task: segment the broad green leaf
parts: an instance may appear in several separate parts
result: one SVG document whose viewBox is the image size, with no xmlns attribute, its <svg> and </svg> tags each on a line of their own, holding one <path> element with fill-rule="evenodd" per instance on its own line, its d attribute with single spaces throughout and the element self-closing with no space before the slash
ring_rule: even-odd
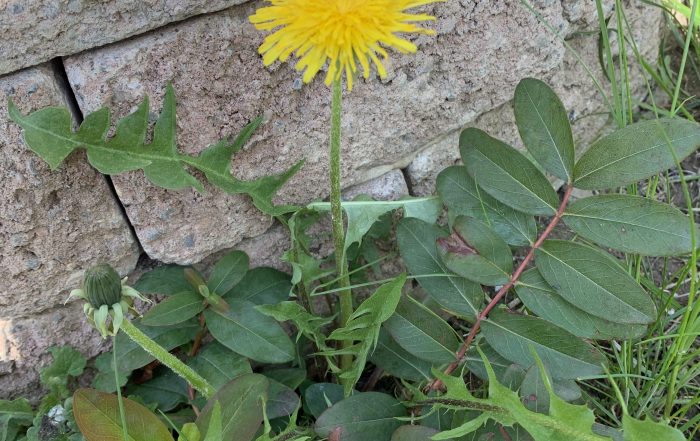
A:
<svg viewBox="0 0 700 441">
<path fill-rule="evenodd" d="M 123 430 L 121 422 L 118 400 L 117 396 L 90 389 L 78 389 L 73 396 L 73 411 L 77 425 L 87 441 L 103 441 L 107 440 L 131 441 L 172 441 L 173 439 L 168 428 L 162 423 L 158 417 L 145 407 L 131 400 L 123 398 L 123 404 L 128 435 L 126 440 L 122 437 Z"/>
<path fill-rule="evenodd" d="M 304 391 L 304 402 L 309 414 L 313 415 L 314 418 L 318 418 L 324 411 L 345 398 L 343 386 L 335 383 L 314 383 Z"/>
<path fill-rule="evenodd" d="M 269 419 L 280 418 L 280 417 L 289 416 L 297 409 L 300 403 L 300 398 L 291 388 L 277 381 L 273 380 L 268 377 L 269 384 L 268 394 L 268 398 L 266 401 L 266 414 Z"/>
<path fill-rule="evenodd" d="M 488 193 L 501 202 L 517 210 L 528 214 L 549 216 L 554 215 L 559 204 L 557 195 L 549 181 L 524 155 L 508 145 L 490 136 L 479 129 L 470 128 L 463 131 L 460 137 L 460 149 L 462 158 L 470 176 Z"/>
<path fill-rule="evenodd" d="M 547 414 L 550 408 L 550 395 L 541 373 L 537 365 L 533 365 L 528 370 L 518 391 L 524 405 L 530 410 L 535 412 Z M 552 379 L 551 384 L 553 392 L 563 400 L 570 403 L 575 401 L 581 398 L 581 391 L 575 381 L 571 379 L 556 380 Z"/>
<path fill-rule="evenodd" d="M 204 441 L 224 441 L 223 436 L 223 432 L 222 411 L 220 402 L 216 401 L 212 408 L 211 417 L 209 418 L 209 422 L 208 427 Z"/>
<path fill-rule="evenodd" d="M 437 430 L 430 427 L 411 425 L 406 425 L 398 428 L 393 434 L 390 441 L 431 441 L 432 436 L 438 433 Z"/>
<path fill-rule="evenodd" d="M 303 368 L 279 368 L 275 367 L 264 369 L 262 372 L 265 376 L 282 384 L 294 390 L 295 390 L 307 380 L 307 371 Z"/>
<path fill-rule="evenodd" d="M 171 350 L 188 342 L 194 338 L 199 329 L 199 324 L 192 320 L 174 326 L 166 327 L 149 327 L 144 325 L 138 321 L 132 321 L 135 326 L 150 338 L 167 350 Z M 152 362 L 156 359 L 122 332 L 119 332 L 115 338 L 118 368 L 120 372 L 129 372 L 142 367 Z"/>
<path fill-rule="evenodd" d="M 593 196 L 576 201 L 567 208 L 563 220 L 576 233 L 603 246 L 629 253 L 656 256 L 670 256 L 686 254 L 692 251 L 690 219 L 680 211 L 670 205 L 647 198 L 633 195 L 610 194 Z M 696 228 L 695 236 L 700 238 L 700 229 Z"/>
<path fill-rule="evenodd" d="M 149 310 L 141 319 L 141 323 L 147 326 L 169 326 L 184 322 L 195 316 L 205 309 L 204 298 L 199 294 L 192 291 L 186 291 L 169 297 Z"/>
<path fill-rule="evenodd" d="M 625 339 L 632 339 L 640 337 L 646 332 L 647 326 L 636 324 L 622 324 L 605 320 L 581 310 L 564 299 L 549 285 L 535 267 L 524 272 L 516 284 L 516 292 L 527 308 L 534 312 L 540 317 L 580 337 L 603 340 L 616 338 Z"/>
<path fill-rule="evenodd" d="M 216 263 L 214 267 L 207 283 L 210 292 L 222 295 L 229 292 L 236 284 L 240 282 L 248 270 L 249 264 L 249 256 L 243 251 L 234 250 L 223 257 Z"/>
<path fill-rule="evenodd" d="M 686 439 L 680 431 L 671 427 L 664 423 L 652 421 L 648 419 L 644 420 L 639 420 L 631 417 L 626 414 L 623 417 L 623 437 L 624 441 L 685 441 Z"/>
<path fill-rule="evenodd" d="M 453 274 L 445 265 L 438 256 L 436 242 L 439 238 L 448 237 L 447 233 L 437 225 L 424 222 L 418 219 L 402 219 L 398 226 L 396 235 L 401 256 L 410 273 L 415 276 L 423 289 L 446 310 L 453 314 L 470 319 L 474 319 L 478 313 L 484 298 L 484 294 L 479 284 Z"/>
<path fill-rule="evenodd" d="M 301 305 L 295 301 L 287 301 L 272 305 L 260 305 L 256 307 L 258 311 L 265 315 L 273 318 L 279 322 L 291 321 L 298 328 L 297 342 L 302 335 L 316 344 L 320 348 L 325 347 L 325 340 L 326 336 L 322 328 L 329 323 L 333 321 L 333 317 L 322 317 L 311 314 Z"/>
<path fill-rule="evenodd" d="M 52 362 L 45 367 L 40 369 L 40 382 L 61 400 L 69 396 L 68 386 L 69 377 L 76 377 L 80 376 L 85 368 L 87 360 L 80 352 L 73 348 L 68 346 L 48 348 L 53 357 Z"/>
<path fill-rule="evenodd" d="M 404 218 L 417 218 L 429 223 L 434 223 L 440 214 L 442 208 L 438 197 L 409 198 L 396 201 L 385 201 L 359 200 L 342 202 L 342 208 L 347 217 L 347 228 L 345 240 L 345 251 L 354 243 L 361 244 L 363 237 L 378 220 L 383 215 L 397 209 L 404 209 Z M 331 211 L 330 203 L 312 203 L 307 207 L 320 211 Z"/>
<path fill-rule="evenodd" d="M 508 386 L 519 387 L 525 374 L 525 370 L 521 367 L 503 357 L 491 347 L 482 342 L 479 347 L 471 347 L 465 355 L 464 360 L 465 366 L 475 375 L 484 381 L 488 381 L 488 374 L 484 360 L 486 358 L 494 371 L 499 382 Z M 517 376 L 515 368 L 517 368 Z"/>
<path fill-rule="evenodd" d="M 377 346 L 371 354 L 369 358 L 377 367 L 381 368 L 390 375 L 407 380 L 414 381 L 426 381 L 432 379 L 431 369 L 433 365 L 428 361 L 419 358 L 409 353 L 394 341 L 390 334 L 384 328 L 380 332 Z"/>
<path fill-rule="evenodd" d="M 288 274 L 273 268 L 263 267 L 259 267 L 249 270 L 237 285 L 226 293 L 223 294 L 225 298 L 235 298 L 249 301 L 258 305 L 267 304 L 276 304 L 288 299 L 290 293 L 292 288 L 291 278 Z"/>
<path fill-rule="evenodd" d="M 596 375 L 602 372 L 602 366 L 605 362 L 605 356 L 592 346 L 574 335 L 540 318 L 512 313 L 498 309 L 492 312 L 487 320 L 482 323 L 482 332 L 488 343 L 502 356 L 523 366 L 529 366 L 536 362 L 530 349 L 532 347 L 555 378 L 577 378 L 583 376 Z"/>
<path fill-rule="evenodd" d="M 388 319 L 384 325 L 396 342 L 409 353 L 421 359 L 436 363 L 448 363 L 455 360 L 456 353 L 460 345 L 460 339 L 448 323 L 412 298 L 407 296 L 400 301 L 395 313 Z"/>
<path fill-rule="evenodd" d="M 621 187 L 638 181 L 675 166 L 674 153 L 679 162 L 694 152 L 700 145 L 700 126 L 696 123 L 682 118 L 664 119 L 639 122 L 618 130 L 598 140 L 581 156 L 575 166 L 575 187 L 583 189 L 601 189 Z"/>
<path fill-rule="evenodd" d="M 267 176 L 250 181 L 242 181 L 231 175 L 231 156 L 247 142 L 255 129 L 261 124 L 262 119 L 258 118 L 244 128 L 240 136 L 232 143 L 225 140 L 205 150 L 198 156 L 190 156 L 179 153 L 176 143 L 175 95 L 172 86 L 167 85 L 162 111 L 156 123 L 151 144 L 146 144 L 149 113 L 149 102 L 147 96 L 136 111 L 119 121 L 114 135 L 111 139 L 107 138 L 110 121 L 109 110 L 102 109 L 86 117 L 78 132 L 73 132 L 70 114 L 66 108 L 48 107 L 24 117 L 10 100 L 9 107 L 10 117 L 24 129 L 24 138 L 27 145 L 53 168 L 57 168 L 74 149 L 85 149 L 90 163 L 101 173 L 113 175 L 140 169 L 153 184 L 169 189 L 194 188 L 203 192 L 203 186 L 184 166 L 193 167 L 204 173 L 210 182 L 230 194 L 248 194 L 257 208 L 266 214 L 277 215 L 292 211 L 295 207 L 273 205 L 272 199 L 281 186 L 303 165 L 298 163 L 285 172 L 278 175 Z"/>
<path fill-rule="evenodd" d="M 209 309 L 205 311 L 206 322 L 210 332 L 216 340 L 235 352 L 253 360 L 263 363 L 284 363 L 294 360 L 295 347 L 285 332 L 275 320 L 259 312 L 251 302 L 235 299 L 229 299 L 230 309 L 225 313 Z"/>
<path fill-rule="evenodd" d="M 132 286 L 141 293 L 150 294 L 174 295 L 186 291 L 193 291 L 193 287 L 188 282 L 185 278 L 184 271 L 187 267 L 176 265 L 165 265 L 153 269 L 142 275 L 139 280 Z"/>
<path fill-rule="evenodd" d="M 507 243 L 490 228 L 479 220 L 460 215 L 454 220 L 453 232 L 449 237 L 437 239 L 437 249 L 440 257 L 448 269 L 465 278 L 483 285 L 494 286 L 508 283 L 513 267 L 512 254 Z"/>
<path fill-rule="evenodd" d="M 215 341 L 206 345 L 188 364 L 198 373 L 203 377 L 217 390 L 238 376 L 252 372 L 250 364 L 248 360 L 240 355 L 232 351 L 223 345 Z"/>
<path fill-rule="evenodd" d="M 592 247 L 567 241 L 547 240 L 536 252 L 537 267 L 546 281 L 568 302 L 588 313 L 611 322 L 629 324 L 648 324 L 656 321 L 656 308 L 652 299 L 612 256 Z"/>
<path fill-rule="evenodd" d="M 520 81 L 516 88 L 514 102 L 514 113 L 519 132 L 525 146 L 535 159 L 549 172 L 567 182 L 572 182 L 575 157 L 575 151 L 573 137 L 568 115 L 564 106 L 553 90 L 545 83 L 539 80 L 531 78 L 527 78 Z"/>
<path fill-rule="evenodd" d="M 269 384 L 268 379 L 258 374 L 245 374 L 234 379 L 216 393 L 208 402 L 197 419 L 196 424 L 203 435 L 207 436 L 216 403 L 221 406 L 222 434 L 222 440 L 249 441 L 253 440 L 263 421 L 263 401 L 267 399 Z"/>
<path fill-rule="evenodd" d="M 115 376 L 113 358 L 112 352 L 111 351 L 99 355 L 95 360 L 95 367 L 98 371 L 92 381 L 92 387 L 100 391 L 110 393 L 116 392 Z M 127 382 L 131 371 L 125 372 L 120 371 L 118 375 L 119 387 L 123 387 Z"/>
<path fill-rule="evenodd" d="M 335 404 L 321 415 L 316 422 L 315 431 L 319 436 L 327 438 L 335 431 L 340 434 L 336 441 L 390 441 L 393 433 L 398 427 L 404 424 L 396 418 L 406 416 L 406 410 L 397 400 L 386 394 L 375 392 L 367 392 L 353 395 Z"/>
<path fill-rule="evenodd" d="M 126 394 L 132 398 L 136 396 L 140 397 L 145 403 L 158 405 L 158 409 L 165 412 L 172 410 L 180 404 L 188 402 L 188 391 L 186 381 L 169 369 L 164 369 L 154 378 L 142 384 L 127 386 Z"/>
<path fill-rule="evenodd" d="M 34 412 L 28 400 L 24 399 L 17 399 L 12 401 L 4 400 L 0 400 L 0 441 L 14 441 L 21 427 L 26 427 L 31 426 L 34 418 Z"/>
<path fill-rule="evenodd" d="M 469 216 L 478 219 L 492 227 L 508 244 L 515 246 L 524 246 L 532 244 L 536 240 L 537 228 L 534 217 L 517 211 L 493 198 L 476 184 L 469 174 L 465 166 L 452 166 L 445 169 L 438 175 L 436 183 L 438 193 L 443 203 L 448 208 L 450 220 L 454 220 L 459 215 Z"/>
<path fill-rule="evenodd" d="M 351 368 L 340 373 L 339 378 L 349 380 L 344 382 L 345 392 L 348 395 L 363 373 L 368 356 L 377 346 L 381 325 L 389 319 L 397 308 L 401 295 L 402 290 L 407 278 L 405 274 L 401 274 L 393 280 L 380 286 L 372 295 L 360 304 L 347 321 L 344 327 L 335 329 L 328 337 L 329 340 L 347 341 L 355 344 L 347 348 L 336 351 L 324 351 L 324 354 L 334 354 L 351 353 L 354 359 Z"/>
</svg>

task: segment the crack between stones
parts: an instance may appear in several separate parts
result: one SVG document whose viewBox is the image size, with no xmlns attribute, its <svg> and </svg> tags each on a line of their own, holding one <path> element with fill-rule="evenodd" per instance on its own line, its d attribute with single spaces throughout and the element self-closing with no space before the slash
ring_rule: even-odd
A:
<svg viewBox="0 0 700 441">
<path fill-rule="evenodd" d="M 53 72 L 56 82 L 70 112 L 78 125 L 82 124 L 84 117 L 83 113 L 79 106 L 77 99 L 70 84 L 62 57 L 56 57 L 49 62 Z M 136 243 L 139 249 L 140 255 L 144 254 L 144 249 L 140 241 L 135 228 L 131 222 L 125 207 L 119 197 L 111 176 L 106 175 L 102 175 L 118 207 L 123 218 L 131 233 L 132 238 Z"/>
</svg>

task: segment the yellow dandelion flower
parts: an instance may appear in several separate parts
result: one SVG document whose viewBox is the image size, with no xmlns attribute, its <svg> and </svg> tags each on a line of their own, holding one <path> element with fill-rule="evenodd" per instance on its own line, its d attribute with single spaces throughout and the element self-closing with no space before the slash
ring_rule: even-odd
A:
<svg viewBox="0 0 700 441">
<path fill-rule="evenodd" d="M 426 14 L 412 14 L 405 11 L 412 8 L 445 0 L 269 0 L 271 5 L 257 10 L 250 20 L 259 30 L 275 31 L 264 40 L 258 51 L 263 55 L 264 64 L 268 66 L 278 60 L 284 62 L 293 54 L 299 59 L 296 65 L 297 71 L 304 71 L 303 80 L 308 84 L 328 62 L 328 70 L 325 81 L 329 85 L 346 73 L 348 90 L 352 90 L 353 75 L 358 72 L 358 63 L 362 68 L 364 78 L 369 78 L 370 62 L 374 64 L 380 77 L 384 79 L 387 74 L 380 57 L 386 59 L 388 55 L 385 48 L 394 48 L 402 53 L 414 53 L 417 49 L 416 45 L 396 34 L 418 33 L 432 35 L 435 31 L 417 26 L 418 22 L 431 21 L 436 19 Z"/>
</svg>

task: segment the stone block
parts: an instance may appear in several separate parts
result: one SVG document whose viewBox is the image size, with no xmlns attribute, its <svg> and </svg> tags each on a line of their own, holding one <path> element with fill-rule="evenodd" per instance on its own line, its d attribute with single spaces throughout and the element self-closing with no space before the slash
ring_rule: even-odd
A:
<svg viewBox="0 0 700 441">
<path fill-rule="evenodd" d="M 97 1 L 77 0 L 8 0 L 0 2 L 0 74 L 35 65 L 60 56 L 64 56 L 111 43 L 199 14 L 220 10 L 248 0 L 212 0 L 204 1 L 182 0 L 106 0 Z"/>
<path fill-rule="evenodd" d="M 88 165 L 82 152 L 74 154 L 57 170 L 53 171 L 36 155 L 27 149 L 21 138 L 21 129 L 7 118 L 7 100 L 11 97 L 23 112 L 63 103 L 62 93 L 50 69 L 43 65 L 0 78 L 0 275 L 0 321 L 6 329 L 0 329 L 0 396 L 8 392 L 4 376 L 16 371 L 30 376 L 41 361 L 36 357 L 44 350 L 64 332 L 63 325 L 70 322 L 69 318 L 61 319 L 59 327 L 46 321 L 45 329 L 31 331 L 41 335 L 50 335 L 52 339 L 25 341 L 22 333 L 7 331 L 7 323 L 23 320 L 33 320 L 36 315 L 64 304 L 70 289 L 79 287 L 83 270 L 98 262 L 110 262 L 124 275 L 133 269 L 140 252 L 126 220 L 105 178 Z M 83 323 L 83 317 L 81 313 L 75 315 L 75 323 Z M 82 345 L 79 338 L 72 343 Z"/>
<path fill-rule="evenodd" d="M 252 2 L 169 26 L 133 39 L 66 58 L 67 75 L 84 113 L 108 104 L 120 117 L 131 111 L 144 94 L 150 95 L 158 111 L 166 82 L 172 80 L 180 101 L 178 132 L 183 152 L 195 153 L 222 137 L 233 135 L 256 115 L 264 114 L 267 121 L 233 163 L 233 172 L 240 178 L 248 179 L 283 170 L 300 159 L 307 160 L 303 169 L 280 194 L 279 202 L 302 203 L 327 196 L 327 145 L 330 92 L 319 77 L 308 87 L 301 84 L 300 74 L 287 64 L 264 68 L 257 50 L 264 36 L 250 25 L 247 18 L 263 2 Z M 437 16 L 435 37 L 422 36 L 416 39 L 420 52 L 411 56 L 392 55 L 387 81 L 359 81 L 353 93 L 345 94 L 343 165 L 343 180 L 345 187 L 364 182 L 409 164 L 416 153 L 431 143 L 475 120 L 478 116 L 509 101 L 517 81 L 526 76 L 546 78 L 564 62 L 564 47 L 517 1 L 489 1 L 440 3 L 424 8 Z M 271 223 L 257 212 L 245 197 L 225 196 L 215 189 L 203 196 L 192 191 L 170 192 L 155 189 L 146 183 L 140 171 L 115 178 L 115 186 L 146 252 L 153 258 L 166 262 L 190 263 L 264 232 Z M 580 30 L 579 21 L 569 22 L 561 1 L 536 2 L 545 19 L 567 37 Z M 581 89 L 589 89 L 585 79 L 580 78 Z"/>
</svg>

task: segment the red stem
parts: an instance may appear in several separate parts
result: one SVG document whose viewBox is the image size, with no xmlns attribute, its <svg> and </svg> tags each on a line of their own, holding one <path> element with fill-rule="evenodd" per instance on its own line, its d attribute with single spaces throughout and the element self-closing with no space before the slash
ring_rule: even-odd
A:
<svg viewBox="0 0 700 441">
<path fill-rule="evenodd" d="M 443 371 L 447 375 L 451 374 L 459 365 L 463 360 L 468 350 L 480 329 L 481 323 L 515 284 L 534 257 L 535 250 L 539 248 L 560 221 L 563 215 L 574 187 L 568 187 L 566 190 L 558 210 L 553 218 L 537 240 L 533 245 L 526 256 L 511 277 L 508 283 L 502 287 L 479 315 L 456 355 L 456 359 Z M 436 378 L 429 386 L 429 390 L 435 390 L 442 387 L 442 382 Z"/>
</svg>

